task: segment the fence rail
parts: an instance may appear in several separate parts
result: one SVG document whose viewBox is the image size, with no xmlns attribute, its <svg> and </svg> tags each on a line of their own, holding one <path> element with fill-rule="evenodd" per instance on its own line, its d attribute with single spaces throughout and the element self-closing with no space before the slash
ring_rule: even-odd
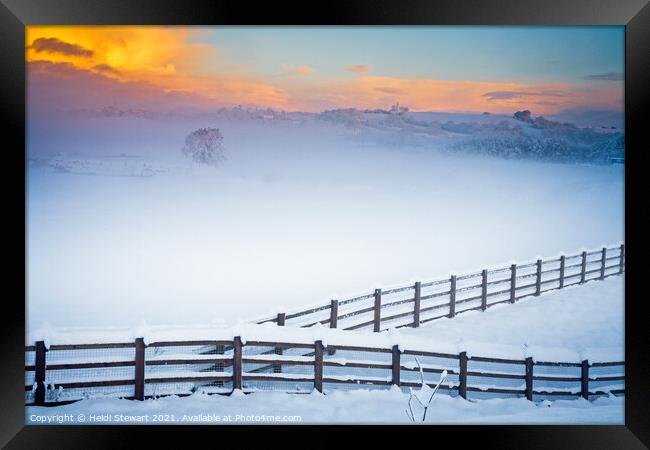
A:
<svg viewBox="0 0 650 450">
<path fill-rule="evenodd" d="M 318 324 L 346 330 L 372 329 L 376 332 L 391 328 L 414 327 L 442 317 L 453 317 L 462 312 L 478 310 L 483 311 L 497 304 L 513 303 L 522 298 L 550 291 L 622 274 L 625 269 L 625 247 L 622 243 L 619 247 L 604 247 L 599 250 L 562 256 L 545 260 L 539 259 L 535 261 L 471 273 L 384 290 L 376 289 L 371 293 L 340 300 L 334 299 L 328 304 L 311 307 L 303 311 L 283 313 L 257 321 L 258 324 L 270 323 L 308 327 Z"/>
<path fill-rule="evenodd" d="M 237 388 L 249 392 L 259 390 L 279 390 L 287 392 L 309 392 L 313 389 L 323 392 L 348 388 L 384 388 L 396 385 L 404 388 L 420 386 L 420 369 L 426 377 L 448 371 L 448 379 L 441 387 L 441 391 L 466 398 L 470 396 L 518 396 L 533 401 L 561 396 L 573 398 L 624 394 L 624 361 L 598 362 L 581 361 L 567 362 L 535 361 L 530 357 L 523 360 L 473 356 L 409 349 L 337 345 L 326 346 L 319 339 L 312 343 L 296 342 L 243 341 L 238 335 L 231 340 L 154 342 L 147 345 L 141 337 L 131 343 L 115 344 L 53 345 L 47 349 L 43 340 L 26 347 L 26 404 L 31 405 L 57 405 L 96 395 L 115 396 L 138 400 L 165 395 L 189 395 L 199 389 L 208 393 L 228 394 Z M 435 379 L 429 378 L 426 384 L 435 384 Z M 123 372 L 114 373 L 117 367 Z"/>
</svg>

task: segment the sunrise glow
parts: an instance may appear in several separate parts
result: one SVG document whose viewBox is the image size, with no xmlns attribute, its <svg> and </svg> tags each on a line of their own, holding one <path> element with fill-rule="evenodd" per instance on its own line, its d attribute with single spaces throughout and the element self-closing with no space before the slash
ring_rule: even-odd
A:
<svg viewBox="0 0 650 450">
<path fill-rule="evenodd" d="M 256 35 L 257 31 L 235 28 L 100 26 L 86 27 L 34 26 L 27 29 L 26 55 L 30 75 L 36 80 L 54 80 L 60 82 L 43 88 L 56 100 L 59 96 L 72 108 L 97 106 L 101 103 L 154 104 L 159 107 L 211 107 L 244 104 L 299 111 L 318 111 L 337 108 L 381 108 L 398 101 L 417 111 L 463 111 L 507 113 L 526 107 L 540 113 L 552 113 L 575 107 L 621 110 L 623 98 L 622 74 L 617 72 L 621 56 L 618 51 L 608 52 L 593 50 L 601 56 L 581 64 L 580 57 L 540 62 L 548 48 L 529 48 L 529 61 L 517 61 L 517 64 L 546 64 L 548 73 L 527 77 L 513 70 L 510 76 L 495 76 L 496 66 L 514 64 L 496 44 L 487 49 L 477 48 L 478 61 L 476 55 L 453 67 L 441 67 L 432 53 L 441 39 L 433 35 L 430 47 L 399 28 L 389 29 L 396 35 L 405 34 L 404 38 L 386 42 L 368 40 L 357 42 L 350 51 L 339 46 L 341 39 L 359 30 L 324 27 L 313 32 L 333 37 L 331 41 L 322 41 L 308 53 L 298 43 L 283 39 L 282 28 L 264 30 L 265 35 L 239 44 L 233 40 L 240 34 Z M 390 59 L 393 55 L 423 62 L 407 71 L 385 70 L 382 57 Z M 479 45 L 479 36 L 474 43 L 465 37 L 466 45 Z M 602 70 L 590 74 L 587 64 Z M 494 54 L 494 68 L 490 62 L 487 53 Z"/>
</svg>

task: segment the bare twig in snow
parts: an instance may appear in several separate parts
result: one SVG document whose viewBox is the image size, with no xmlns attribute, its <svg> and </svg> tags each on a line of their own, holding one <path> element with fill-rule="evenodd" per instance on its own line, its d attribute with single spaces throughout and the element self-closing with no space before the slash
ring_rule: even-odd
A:
<svg viewBox="0 0 650 450">
<path fill-rule="evenodd" d="M 426 419 L 427 412 L 431 402 L 438 389 L 447 376 L 447 372 L 445 369 L 441 374 L 440 379 L 432 390 L 425 382 L 423 369 L 418 359 L 414 358 L 420 370 L 421 386 L 419 393 L 415 393 L 411 387 L 408 403 L 408 408 L 406 411 L 407 415 L 412 422 L 415 422 L 415 416 L 412 407 L 412 399 L 415 398 L 422 407 L 423 411 L 422 421 L 423 423 Z"/>
</svg>

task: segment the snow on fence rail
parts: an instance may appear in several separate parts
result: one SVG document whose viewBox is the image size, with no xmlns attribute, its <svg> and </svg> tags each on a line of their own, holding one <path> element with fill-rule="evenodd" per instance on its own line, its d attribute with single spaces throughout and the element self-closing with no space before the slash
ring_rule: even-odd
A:
<svg viewBox="0 0 650 450">
<path fill-rule="evenodd" d="M 227 340 L 202 340 L 160 341 L 146 344 L 143 338 L 121 343 L 63 344 L 46 346 L 44 340 L 26 347 L 26 405 L 56 405 L 96 396 L 110 396 L 139 400 L 167 395 L 186 396 L 198 391 L 208 394 L 228 394 L 238 389 L 247 392 L 271 390 L 306 394 L 314 389 L 324 393 L 342 389 L 385 389 L 395 385 L 404 388 L 420 386 L 420 365 L 427 384 L 436 385 L 436 376 L 446 369 L 449 375 L 440 389 L 450 395 L 479 398 L 516 396 L 535 401 L 552 398 L 569 398 L 624 394 L 624 361 L 582 361 L 564 362 L 536 361 L 531 356 L 522 360 L 473 356 L 464 351 L 457 354 L 403 348 L 400 344 L 389 347 L 373 347 L 335 344 L 325 345 L 322 340 L 296 342 L 244 341 L 239 335 Z"/>
<path fill-rule="evenodd" d="M 452 317 L 463 312 L 477 310 L 483 311 L 492 306 L 503 303 L 513 303 L 524 297 L 537 296 L 544 292 L 584 283 L 593 280 L 601 280 L 609 276 L 622 274 L 624 270 L 625 248 L 623 243 L 620 246 L 562 256 L 545 260 L 539 259 L 533 262 L 481 271 L 428 282 L 417 282 L 412 285 L 384 290 L 376 289 L 370 293 L 343 300 L 331 300 L 330 304 L 315 306 L 305 310 L 289 313 L 279 313 L 275 316 L 256 321 L 257 324 L 270 323 L 308 327 L 318 324 L 328 325 L 332 328 L 351 330 L 370 328 L 377 332 L 392 328 L 417 327 L 421 324 L 444 317 Z"/>
</svg>

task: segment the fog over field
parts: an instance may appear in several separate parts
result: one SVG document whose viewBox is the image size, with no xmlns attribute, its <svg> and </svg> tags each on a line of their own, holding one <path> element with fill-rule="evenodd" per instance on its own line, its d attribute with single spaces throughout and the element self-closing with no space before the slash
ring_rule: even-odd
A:
<svg viewBox="0 0 650 450">
<path fill-rule="evenodd" d="M 331 120 L 321 115 L 238 116 L 143 118 L 97 115 L 30 123 L 28 141 L 27 230 L 27 294 L 28 326 L 71 326 L 190 323 L 224 320 L 230 324 L 300 305 L 323 302 L 379 287 L 429 279 L 493 265 L 617 243 L 624 239 L 624 166 L 603 161 L 571 163 L 531 158 L 507 158 L 468 151 L 461 144 L 475 131 L 450 128 L 449 123 L 521 125 L 520 135 L 534 135 L 541 132 L 506 116 L 436 114 L 396 118 L 383 114 L 338 114 Z M 218 127 L 224 136 L 225 162 L 216 168 L 193 163 L 180 152 L 186 135 L 198 127 Z"/>
</svg>

